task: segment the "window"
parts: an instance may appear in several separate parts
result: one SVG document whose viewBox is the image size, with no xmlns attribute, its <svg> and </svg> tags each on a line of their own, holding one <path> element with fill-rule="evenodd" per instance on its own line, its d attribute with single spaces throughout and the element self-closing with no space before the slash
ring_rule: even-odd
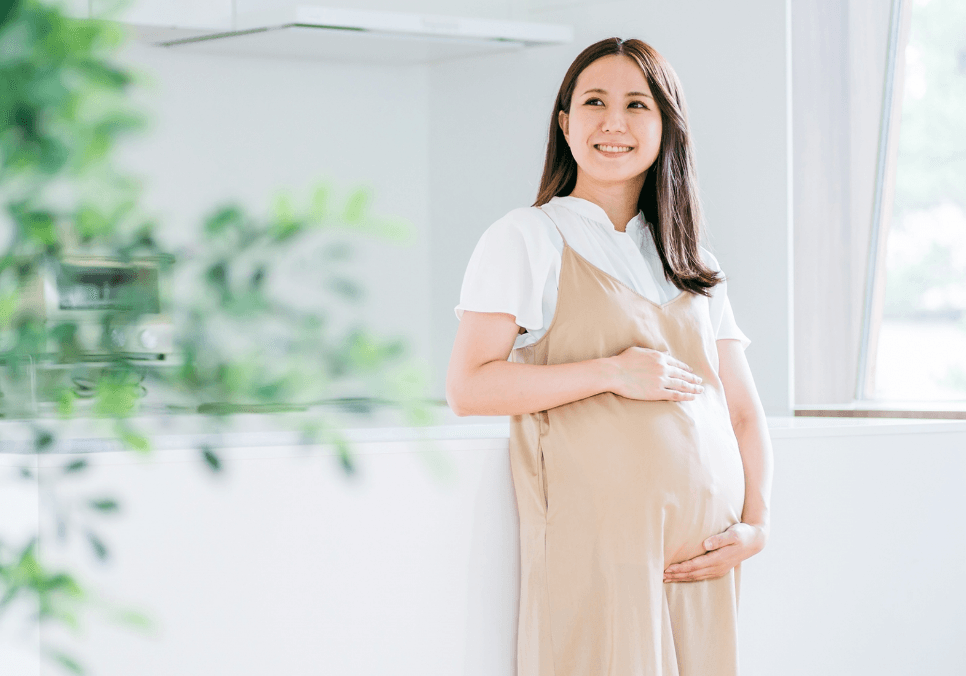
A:
<svg viewBox="0 0 966 676">
<path fill-rule="evenodd" d="M 966 402 L 966 3 L 961 0 L 896 0 L 886 77 L 886 103 L 880 147 L 870 261 L 874 291 L 866 297 L 857 399 L 884 402 L 932 402 L 932 407 L 943 408 L 941 402 Z"/>
</svg>

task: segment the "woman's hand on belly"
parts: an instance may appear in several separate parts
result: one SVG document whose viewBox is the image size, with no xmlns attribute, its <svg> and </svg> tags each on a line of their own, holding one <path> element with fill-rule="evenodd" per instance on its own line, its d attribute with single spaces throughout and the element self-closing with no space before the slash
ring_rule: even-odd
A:
<svg viewBox="0 0 966 676">
<path fill-rule="evenodd" d="M 617 355 L 602 360 L 611 366 L 609 391 L 623 397 L 638 400 L 662 400 L 683 401 L 692 400 L 704 390 L 701 380 L 687 364 L 673 357 L 669 353 L 638 346 L 630 346 Z"/>
<path fill-rule="evenodd" d="M 767 536 L 765 528 L 754 524 L 740 522 L 732 525 L 722 533 L 706 538 L 704 545 L 707 552 L 691 559 L 668 566 L 664 572 L 664 582 L 688 582 L 721 577 L 740 563 L 763 549 Z"/>
</svg>

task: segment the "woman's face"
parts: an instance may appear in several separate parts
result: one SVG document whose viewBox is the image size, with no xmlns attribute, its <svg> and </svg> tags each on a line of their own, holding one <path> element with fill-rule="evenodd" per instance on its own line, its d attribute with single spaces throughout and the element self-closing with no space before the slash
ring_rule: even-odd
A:
<svg viewBox="0 0 966 676">
<path fill-rule="evenodd" d="M 662 118 L 640 66 L 631 58 L 623 55 L 610 55 L 596 60 L 581 72 L 577 79 L 569 112 L 559 111 L 558 121 L 580 171 L 596 182 L 603 183 L 624 182 L 640 176 L 653 164 L 660 150 L 662 131 Z"/>
</svg>

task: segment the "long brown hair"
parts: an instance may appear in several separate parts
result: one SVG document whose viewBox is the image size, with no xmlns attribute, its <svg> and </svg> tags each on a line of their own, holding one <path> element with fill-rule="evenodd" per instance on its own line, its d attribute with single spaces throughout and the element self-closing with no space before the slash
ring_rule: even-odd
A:
<svg viewBox="0 0 966 676">
<path fill-rule="evenodd" d="M 535 207 L 545 204 L 555 196 L 568 196 L 576 186 L 577 166 L 558 121 L 559 110 L 569 113 L 576 81 L 580 73 L 597 59 L 611 55 L 621 55 L 631 57 L 642 69 L 662 117 L 662 139 L 658 156 L 648 171 L 637 205 L 653 229 L 655 243 L 668 280 L 680 289 L 709 296 L 709 290 L 724 279 L 703 262 L 698 248 L 702 233 L 702 218 L 691 137 L 682 85 L 668 62 L 648 44 L 636 39 L 623 40 L 615 37 L 606 39 L 589 46 L 576 57 L 565 75 L 559 90 L 551 117 L 545 163 Z"/>
</svg>

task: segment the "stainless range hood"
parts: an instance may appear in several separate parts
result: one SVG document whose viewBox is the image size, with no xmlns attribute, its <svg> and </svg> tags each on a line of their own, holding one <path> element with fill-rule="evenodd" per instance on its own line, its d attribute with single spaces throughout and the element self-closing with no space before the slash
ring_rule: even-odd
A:
<svg viewBox="0 0 966 676">
<path fill-rule="evenodd" d="M 540 45 L 566 44 L 573 41 L 573 27 L 565 25 L 367 10 L 340 9 L 314 6 L 295 6 L 282 9 L 236 14 L 231 31 L 192 31 L 187 35 L 158 28 L 139 27 L 139 36 L 157 45 L 187 51 L 391 64 L 429 63 L 454 58 L 514 50 Z"/>
</svg>

